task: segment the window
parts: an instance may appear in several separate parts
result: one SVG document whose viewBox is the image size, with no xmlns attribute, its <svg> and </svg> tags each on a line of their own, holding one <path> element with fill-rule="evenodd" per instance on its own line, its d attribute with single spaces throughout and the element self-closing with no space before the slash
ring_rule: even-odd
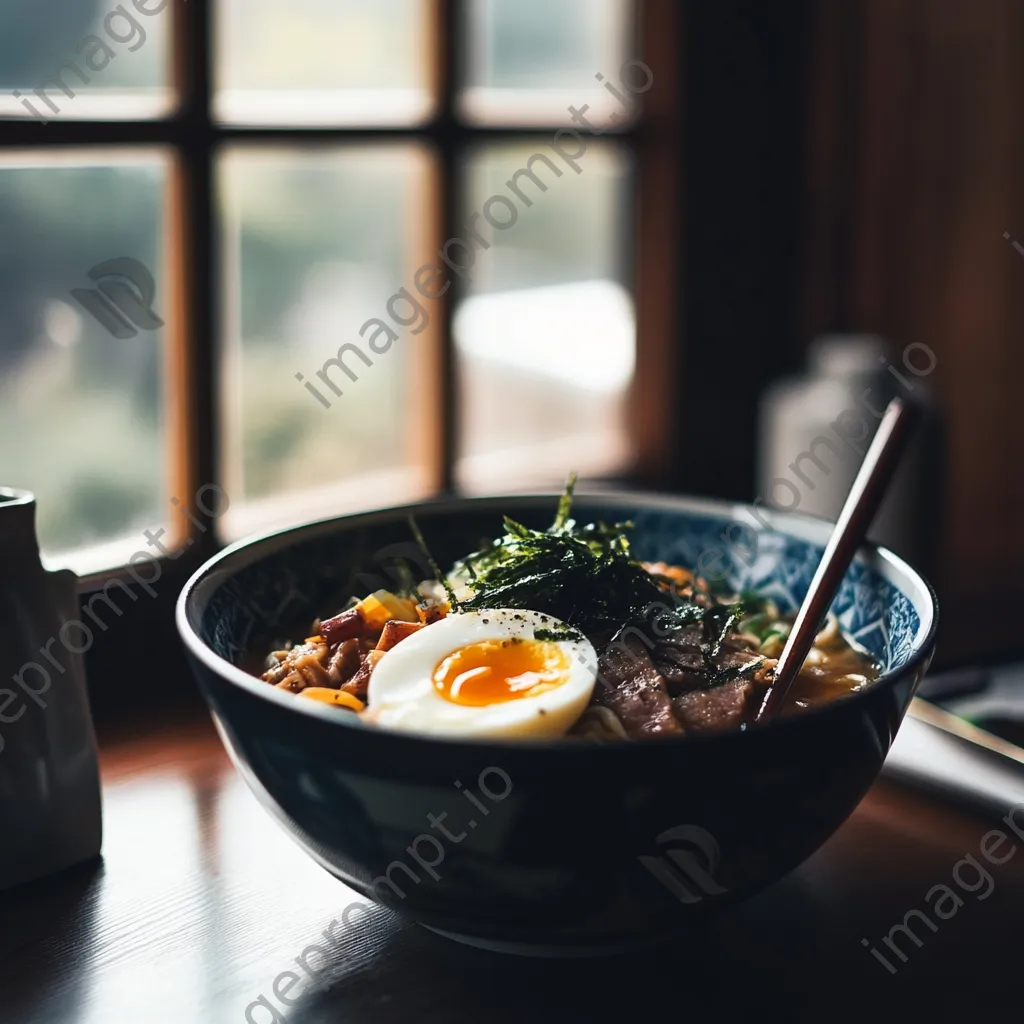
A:
<svg viewBox="0 0 1024 1024">
<path fill-rule="evenodd" d="M 634 413 L 632 397 L 662 339 L 638 336 L 653 316 L 637 307 L 636 271 L 655 244 L 639 230 L 638 201 L 657 149 L 645 143 L 655 71 L 639 57 L 672 5 L 611 0 L 289 0 L 131 0 L 7 0 L 0 22 L 0 275 L 5 316 L 0 326 L 0 461 L 3 483 L 36 491 L 44 553 L 82 573 L 111 569 L 139 548 L 143 531 L 162 527 L 174 545 L 194 545 L 193 556 L 260 527 L 429 496 L 447 489 L 475 492 L 558 486 L 570 467 L 594 478 L 626 473 L 658 433 Z M 201 487 L 221 488 L 231 506 L 211 530 Z"/>
<path fill-rule="evenodd" d="M 561 180 L 555 177 L 560 165 L 542 136 L 528 141 L 481 145 L 468 151 L 465 160 L 464 218 L 485 207 L 490 197 L 513 198 L 507 182 L 531 163 L 540 185 L 526 174 L 518 178 L 522 199 L 501 209 L 499 219 L 515 215 L 514 232 L 483 224 L 480 233 L 490 247 L 478 262 L 456 309 L 453 328 L 458 370 L 459 431 L 455 480 L 462 490 L 472 492 L 500 491 L 509 478 L 524 486 L 544 486 L 559 482 L 570 465 L 588 476 L 610 475 L 627 468 L 628 446 L 624 404 L 632 378 L 635 353 L 635 324 L 629 272 L 622 255 L 627 250 L 630 166 L 627 153 L 617 144 L 591 139 L 580 162 L 582 172 L 574 181 L 563 164 Z"/>
<path fill-rule="evenodd" d="M 38 529 L 47 547 L 58 555 L 94 545 L 161 520 L 165 498 L 170 426 L 167 405 L 167 328 L 138 332 L 119 318 L 87 271 L 130 252 L 160 281 L 166 278 L 164 195 L 172 162 L 168 151 L 7 151 L 0 157 L 0 206 L 2 222 L 4 317 L 0 332 L 0 431 L 4 479 L 31 488 L 38 497 Z M 110 553 L 94 551 L 102 562 Z"/>
</svg>

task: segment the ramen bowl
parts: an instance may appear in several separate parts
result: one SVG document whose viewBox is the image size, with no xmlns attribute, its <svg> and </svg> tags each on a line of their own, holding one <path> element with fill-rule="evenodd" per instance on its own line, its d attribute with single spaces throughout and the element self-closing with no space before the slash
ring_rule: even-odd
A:
<svg viewBox="0 0 1024 1024">
<path fill-rule="evenodd" d="M 384 730 L 349 713 L 278 690 L 245 671 L 275 635 L 302 638 L 314 618 L 334 612 L 347 597 L 391 586 L 403 561 L 424 577 L 430 574 L 407 521 L 414 514 L 438 563 L 445 567 L 500 531 L 503 513 L 537 528 L 550 524 L 557 494 L 437 502 L 332 519 L 243 541 L 223 551 L 192 576 L 178 600 L 178 627 L 202 692 L 233 762 L 259 799 L 309 856 L 358 893 L 451 938 L 494 950 L 542 955 L 605 953 L 672 936 L 777 881 L 817 850 L 847 818 L 876 778 L 934 647 L 938 610 L 933 590 L 919 574 L 889 551 L 866 544 L 848 571 L 833 606 L 845 631 L 875 656 L 883 669 L 878 681 L 820 707 L 730 733 L 596 744 L 574 739 L 531 741 L 453 739 Z M 752 589 L 773 598 L 784 611 L 796 608 L 806 590 L 832 527 L 811 517 L 686 498 L 625 494 L 576 497 L 576 521 L 632 521 L 634 554 L 643 560 L 702 567 L 738 592 Z"/>
</svg>

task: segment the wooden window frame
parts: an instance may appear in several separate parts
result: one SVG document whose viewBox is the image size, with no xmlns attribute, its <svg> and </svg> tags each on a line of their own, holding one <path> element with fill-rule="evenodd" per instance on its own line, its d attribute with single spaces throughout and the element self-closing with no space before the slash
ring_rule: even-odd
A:
<svg viewBox="0 0 1024 1024">
<path fill-rule="evenodd" d="M 408 140 L 425 142 L 435 155 L 437 169 L 436 208 L 440 241 L 462 231 L 461 180 L 464 154 L 480 142 L 518 141 L 551 134 L 558 126 L 531 124 L 490 126 L 467 123 L 457 113 L 468 5 L 459 0 L 431 0 L 437 106 L 428 122 L 413 126 L 362 127 L 240 126 L 218 123 L 212 119 L 214 4 L 175 2 L 166 10 L 172 19 L 172 80 L 179 97 L 173 113 L 158 119 L 115 121 L 51 121 L 44 132 L 31 120 L 7 120 L 0 132 L 0 152 L 18 149 L 49 151 L 79 147 L 161 148 L 174 154 L 166 207 L 170 276 L 168 353 L 165 362 L 170 442 L 166 479 L 183 502 L 207 482 L 220 483 L 220 373 L 221 297 L 218 293 L 219 239 L 215 196 L 216 153 L 226 145 L 245 142 L 310 147 Z M 670 394 L 676 348 L 670 302 L 676 288 L 677 202 L 680 171 L 675 126 L 680 14 L 673 0 L 637 0 L 633 51 L 655 69 L 655 79 L 637 118 L 625 127 L 601 133 L 627 148 L 634 157 L 632 267 L 637 319 L 637 362 L 633 388 L 638 400 L 630 401 L 628 427 L 637 459 L 629 475 L 642 480 L 658 480 L 672 459 Z M 458 405 L 451 329 L 452 313 L 462 293 L 457 280 L 437 304 L 439 332 L 436 405 L 440 421 L 432 476 L 438 493 L 454 493 Z M 192 541 L 183 564 L 193 566 L 216 552 L 221 543 L 207 516 L 191 500 L 189 510 L 199 524 L 173 538 L 179 545 Z M 113 569 L 89 578 L 97 582 L 120 575 Z"/>
</svg>

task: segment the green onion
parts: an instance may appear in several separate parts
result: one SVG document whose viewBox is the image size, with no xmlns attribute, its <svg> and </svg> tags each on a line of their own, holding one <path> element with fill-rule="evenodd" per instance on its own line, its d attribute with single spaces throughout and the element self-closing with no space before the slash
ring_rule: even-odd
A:
<svg viewBox="0 0 1024 1024">
<path fill-rule="evenodd" d="M 427 560 L 432 572 L 444 588 L 452 610 L 460 611 L 461 607 L 448 578 L 441 570 L 428 547 L 421 531 L 414 517 L 409 515 L 409 525 L 416 541 Z"/>
</svg>

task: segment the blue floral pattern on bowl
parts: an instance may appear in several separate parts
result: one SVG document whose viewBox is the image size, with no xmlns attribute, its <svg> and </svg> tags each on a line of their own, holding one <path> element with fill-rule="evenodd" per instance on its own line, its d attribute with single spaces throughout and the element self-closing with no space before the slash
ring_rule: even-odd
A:
<svg viewBox="0 0 1024 1024">
<path fill-rule="evenodd" d="M 353 593 L 364 594 L 389 580 L 381 574 L 380 549 L 392 552 L 415 550 L 405 517 L 399 512 L 366 515 L 360 523 L 343 530 L 344 520 L 295 532 L 281 547 L 228 578 L 211 598 L 202 622 L 203 639 L 220 655 L 237 666 L 272 635 L 294 638 L 296 628 L 303 629 L 317 617 L 333 613 Z M 574 514 L 582 521 L 632 521 L 632 546 L 638 558 L 695 567 L 717 550 L 722 556 L 723 585 L 736 592 L 751 590 L 774 599 L 783 611 L 795 610 L 805 593 L 822 554 L 823 546 L 780 529 L 753 529 L 747 521 L 681 507 L 636 507 L 580 498 Z M 910 595 L 901 591 L 870 559 L 859 558 L 848 570 L 833 606 L 845 631 L 874 656 L 887 673 L 907 664 L 921 627 L 921 616 Z M 446 565 L 501 529 L 499 516 L 468 505 L 457 511 L 434 511 L 427 505 L 418 517 L 437 560 Z M 528 504 L 507 503 L 516 517 L 534 526 L 546 526 L 552 516 L 551 504 L 534 499 Z M 747 540 L 731 544 L 725 539 L 740 524 Z"/>
<path fill-rule="evenodd" d="M 725 575 L 724 582 L 733 592 L 754 591 L 775 601 L 784 612 L 797 609 L 806 592 L 825 548 L 776 530 L 757 530 L 755 544 L 729 545 L 723 541 L 723 533 L 734 520 L 713 516 L 685 516 L 685 531 L 680 531 L 680 514 L 644 511 L 634 519 L 634 547 L 639 557 L 693 567 L 705 552 L 722 551 Z M 870 566 L 856 560 L 847 571 L 832 607 L 846 633 L 870 652 L 886 671 L 898 669 L 908 661 L 922 621 L 911 599 Z M 752 536 L 755 532 L 751 527 L 745 535 Z"/>
</svg>

